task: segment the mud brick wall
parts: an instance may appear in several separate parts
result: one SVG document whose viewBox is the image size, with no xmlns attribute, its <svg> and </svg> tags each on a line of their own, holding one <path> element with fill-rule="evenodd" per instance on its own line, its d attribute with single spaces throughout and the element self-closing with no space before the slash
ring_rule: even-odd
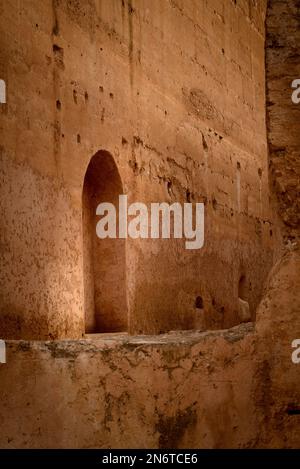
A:
<svg viewBox="0 0 300 469">
<path fill-rule="evenodd" d="M 205 244 L 203 250 L 185 250 L 184 240 L 127 240 L 126 249 L 126 285 L 123 298 L 113 277 L 107 274 L 100 287 L 107 292 L 105 300 L 109 308 L 120 305 L 116 317 L 123 312 L 128 330 L 133 333 L 156 333 L 179 329 L 213 329 L 238 324 L 238 288 L 241 277 L 245 279 L 246 294 L 253 320 L 261 296 L 263 283 L 272 263 L 272 216 L 269 205 L 265 107 L 264 30 L 265 1 L 200 0 L 196 5 L 193 0 L 120 1 L 8 1 L 0 2 L 1 61 L 0 72 L 7 85 L 7 104 L 1 106 L 1 245 L 1 272 L 0 325 L 1 337 L 16 339 L 80 338 L 85 330 L 84 298 L 90 297 L 83 287 L 91 284 L 89 277 L 90 269 L 83 263 L 82 190 L 86 171 L 93 155 L 101 151 L 108 152 L 115 163 L 122 182 L 122 188 L 131 202 L 205 202 Z M 108 272 L 103 267 L 114 263 L 114 259 L 107 258 L 97 271 Z M 196 307 L 201 297 L 203 308 Z"/>
</svg>

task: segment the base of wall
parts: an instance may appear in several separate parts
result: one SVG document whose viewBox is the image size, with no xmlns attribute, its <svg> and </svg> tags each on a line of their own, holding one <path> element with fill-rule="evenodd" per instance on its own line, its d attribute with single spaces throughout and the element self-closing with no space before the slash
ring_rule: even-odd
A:
<svg viewBox="0 0 300 469">
<path fill-rule="evenodd" d="M 296 250 L 287 252 L 272 270 L 263 299 L 258 309 L 256 324 L 246 323 L 227 330 L 203 332 L 197 331 L 172 332 L 156 336 L 130 336 L 124 333 L 89 335 L 86 339 L 57 341 L 6 341 L 7 364 L 0 364 L 0 447 L 5 448 L 217 448 L 300 447 L 300 436 L 297 416 L 290 415 L 288 409 L 300 403 L 299 380 L 299 367 L 291 361 L 292 350 L 291 343 L 300 328 L 299 304 L 300 280 L 300 253 Z"/>
</svg>

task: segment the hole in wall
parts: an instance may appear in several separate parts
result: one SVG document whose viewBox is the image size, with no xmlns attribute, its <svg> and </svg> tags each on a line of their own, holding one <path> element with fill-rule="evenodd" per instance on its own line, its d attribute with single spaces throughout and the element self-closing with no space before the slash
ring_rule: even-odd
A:
<svg viewBox="0 0 300 469">
<path fill-rule="evenodd" d="M 247 286 L 246 277 L 243 273 L 240 277 L 239 281 L 238 290 L 238 294 L 239 298 L 243 300 L 243 301 L 247 301 L 248 294 L 247 290 Z"/>
<path fill-rule="evenodd" d="M 77 104 L 77 92 L 74 88 L 73 93 L 73 99 L 75 104 Z"/>
<path fill-rule="evenodd" d="M 58 53 L 62 51 L 63 49 L 59 46 L 57 44 L 53 44 L 53 47 L 52 48 L 54 53 Z"/>
<path fill-rule="evenodd" d="M 208 150 L 208 146 L 205 138 L 203 134 L 202 135 L 202 143 L 204 151 L 207 151 Z"/>
<path fill-rule="evenodd" d="M 300 415 L 300 406 L 298 405 L 291 404 L 287 406 L 286 413 L 289 415 Z"/>
<path fill-rule="evenodd" d="M 198 309 L 203 309 L 204 305 L 203 307 L 203 300 L 201 296 L 197 296 L 195 300 L 195 307 Z"/>
</svg>

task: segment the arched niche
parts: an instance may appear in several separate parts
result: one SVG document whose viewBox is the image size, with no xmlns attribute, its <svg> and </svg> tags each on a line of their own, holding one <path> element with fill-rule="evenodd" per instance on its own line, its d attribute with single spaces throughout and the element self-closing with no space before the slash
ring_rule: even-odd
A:
<svg viewBox="0 0 300 469">
<path fill-rule="evenodd" d="M 85 333 L 126 331 L 128 327 L 126 292 L 126 250 L 125 239 L 112 238 L 98 239 L 96 232 L 96 225 L 100 218 L 96 213 L 97 206 L 103 202 L 113 203 L 118 214 L 119 195 L 123 193 L 123 186 L 117 166 L 111 154 L 106 151 L 99 151 L 91 159 L 86 171 L 83 187 L 82 200 L 83 246 L 84 303 L 85 315 Z"/>
</svg>

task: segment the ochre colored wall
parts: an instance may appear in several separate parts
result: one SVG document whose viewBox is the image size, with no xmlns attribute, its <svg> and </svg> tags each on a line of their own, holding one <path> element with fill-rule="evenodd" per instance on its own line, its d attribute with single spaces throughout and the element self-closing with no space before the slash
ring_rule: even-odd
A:
<svg viewBox="0 0 300 469">
<path fill-rule="evenodd" d="M 249 301 L 253 317 L 261 295 L 263 282 L 272 264 L 272 219 L 269 207 L 265 117 L 264 68 L 264 28 L 265 2 L 204 1 L 91 1 L 85 1 L 1 2 L 0 31 L 2 44 L 0 71 L 7 84 L 7 105 L 1 105 L 1 199 L 2 234 L 0 324 L 1 337 L 38 339 L 57 338 L 79 338 L 84 332 L 82 237 L 82 189 L 85 172 L 92 155 L 104 149 L 113 156 L 130 202 L 205 202 L 205 247 L 198 251 L 187 251 L 180 240 L 127 240 L 127 297 L 130 333 L 155 333 L 176 329 L 228 327 L 238 323 L 238 282 L 243 273 L 247 279 Z M 199 296 L 203 298 L 204 312 L 195 307 L 195 300 Z"/>
<path fill-rule="evenodd" d="M 240 325 L 228 330 L 203 332 L 174 332 L 157 336 L 96 335 L 94 339 L 74 341 L 7 341 L 7 364 L 0 364 L 0 448 L 7 448 L 212 448 L 298 448 L 300 444 L 299 415 L 289 415 L 288 410 L 299 407 L 300 399 L 299 379 L 300 365 L 292 363 L 292 343 L 300 329 L 300 251 L 290 251 L 272 269 L 261 304 L 258 309 L 256 326 L 251 323 Z"/>
<path fill-rule="evenodd" d="M 252 325 L 241 325 L 229 332 L 191 333 L 175 333 L 147 338 L 114 336 L 82 341 L 36 342 L 12 341 L 7 344 L 7 365 L 0 365 L 0 447 L 129 448 L 198 448 L 249 446 L 258 435 L 258 423 L 260 415 L 256 413 L 255 404 L 249 397 L 254 390 L 253 377 L 256 364 L 253 359 L 254 345 L 254 334 Z M 10 383 L 14 383 L 14 389 L 22 388 L 22 392 L 16 393 Z"/>
<path fill-rule="evenodd" d="M 146 332 L 179 327 L 219 327 L 238 323 L 236 308 L 239 279 L 243 272 L 252 283 L 251 308 L 259 302 L 265 277 L 272 260 L 272 239 L 278 248 L 278 223 L 273 227 L 270 218 L 264 111 L 264 2 L 228 1 L 202 1 L 198 11 L 190 1 L 124 2 L 85 2 L 85 12 L 70 1 L 66 11 L 62 2 L 30 2 L 1 4 L 1 37 L 5 46 L 1 50 L 0 72 L 8 83 L 9 101 L 1 110 L 1 205 L 2 215 L 1 262 L 1 337 L 50 338 L 79 337 L 84 331 L 81 213 L 83 177 L 91 157 L 101 149 L 109 151 L 117 163 L 125 191 L 133 201 L 206 199 L 207 220 L 205 249 L 191 254 L 173 242 L 128 241 L 127 260 L 130 332 Z M 300 257 L 297 245 L 288 243 L 284 256 L 272 267 L 256 315 L 256 324 L 243 324 L 224 331 L 185 331 L 153 336 L 101 335 L 86 339 L 45 341 L 7 340 L 7 364 L 0 364 L 0 447 L 47 448 L 59 447 L 88 448 L 219 448 L 300 447 L 298 417 L 287 412 L 300 406 L 299 366 L 291 361 L 292 343 L 300 330 Z M 203 296 L 205 308 L 204 318 L 195 317 L 194 296 Z M 277 122 L 269 122 L 269 142 Z"/>
</svg>

